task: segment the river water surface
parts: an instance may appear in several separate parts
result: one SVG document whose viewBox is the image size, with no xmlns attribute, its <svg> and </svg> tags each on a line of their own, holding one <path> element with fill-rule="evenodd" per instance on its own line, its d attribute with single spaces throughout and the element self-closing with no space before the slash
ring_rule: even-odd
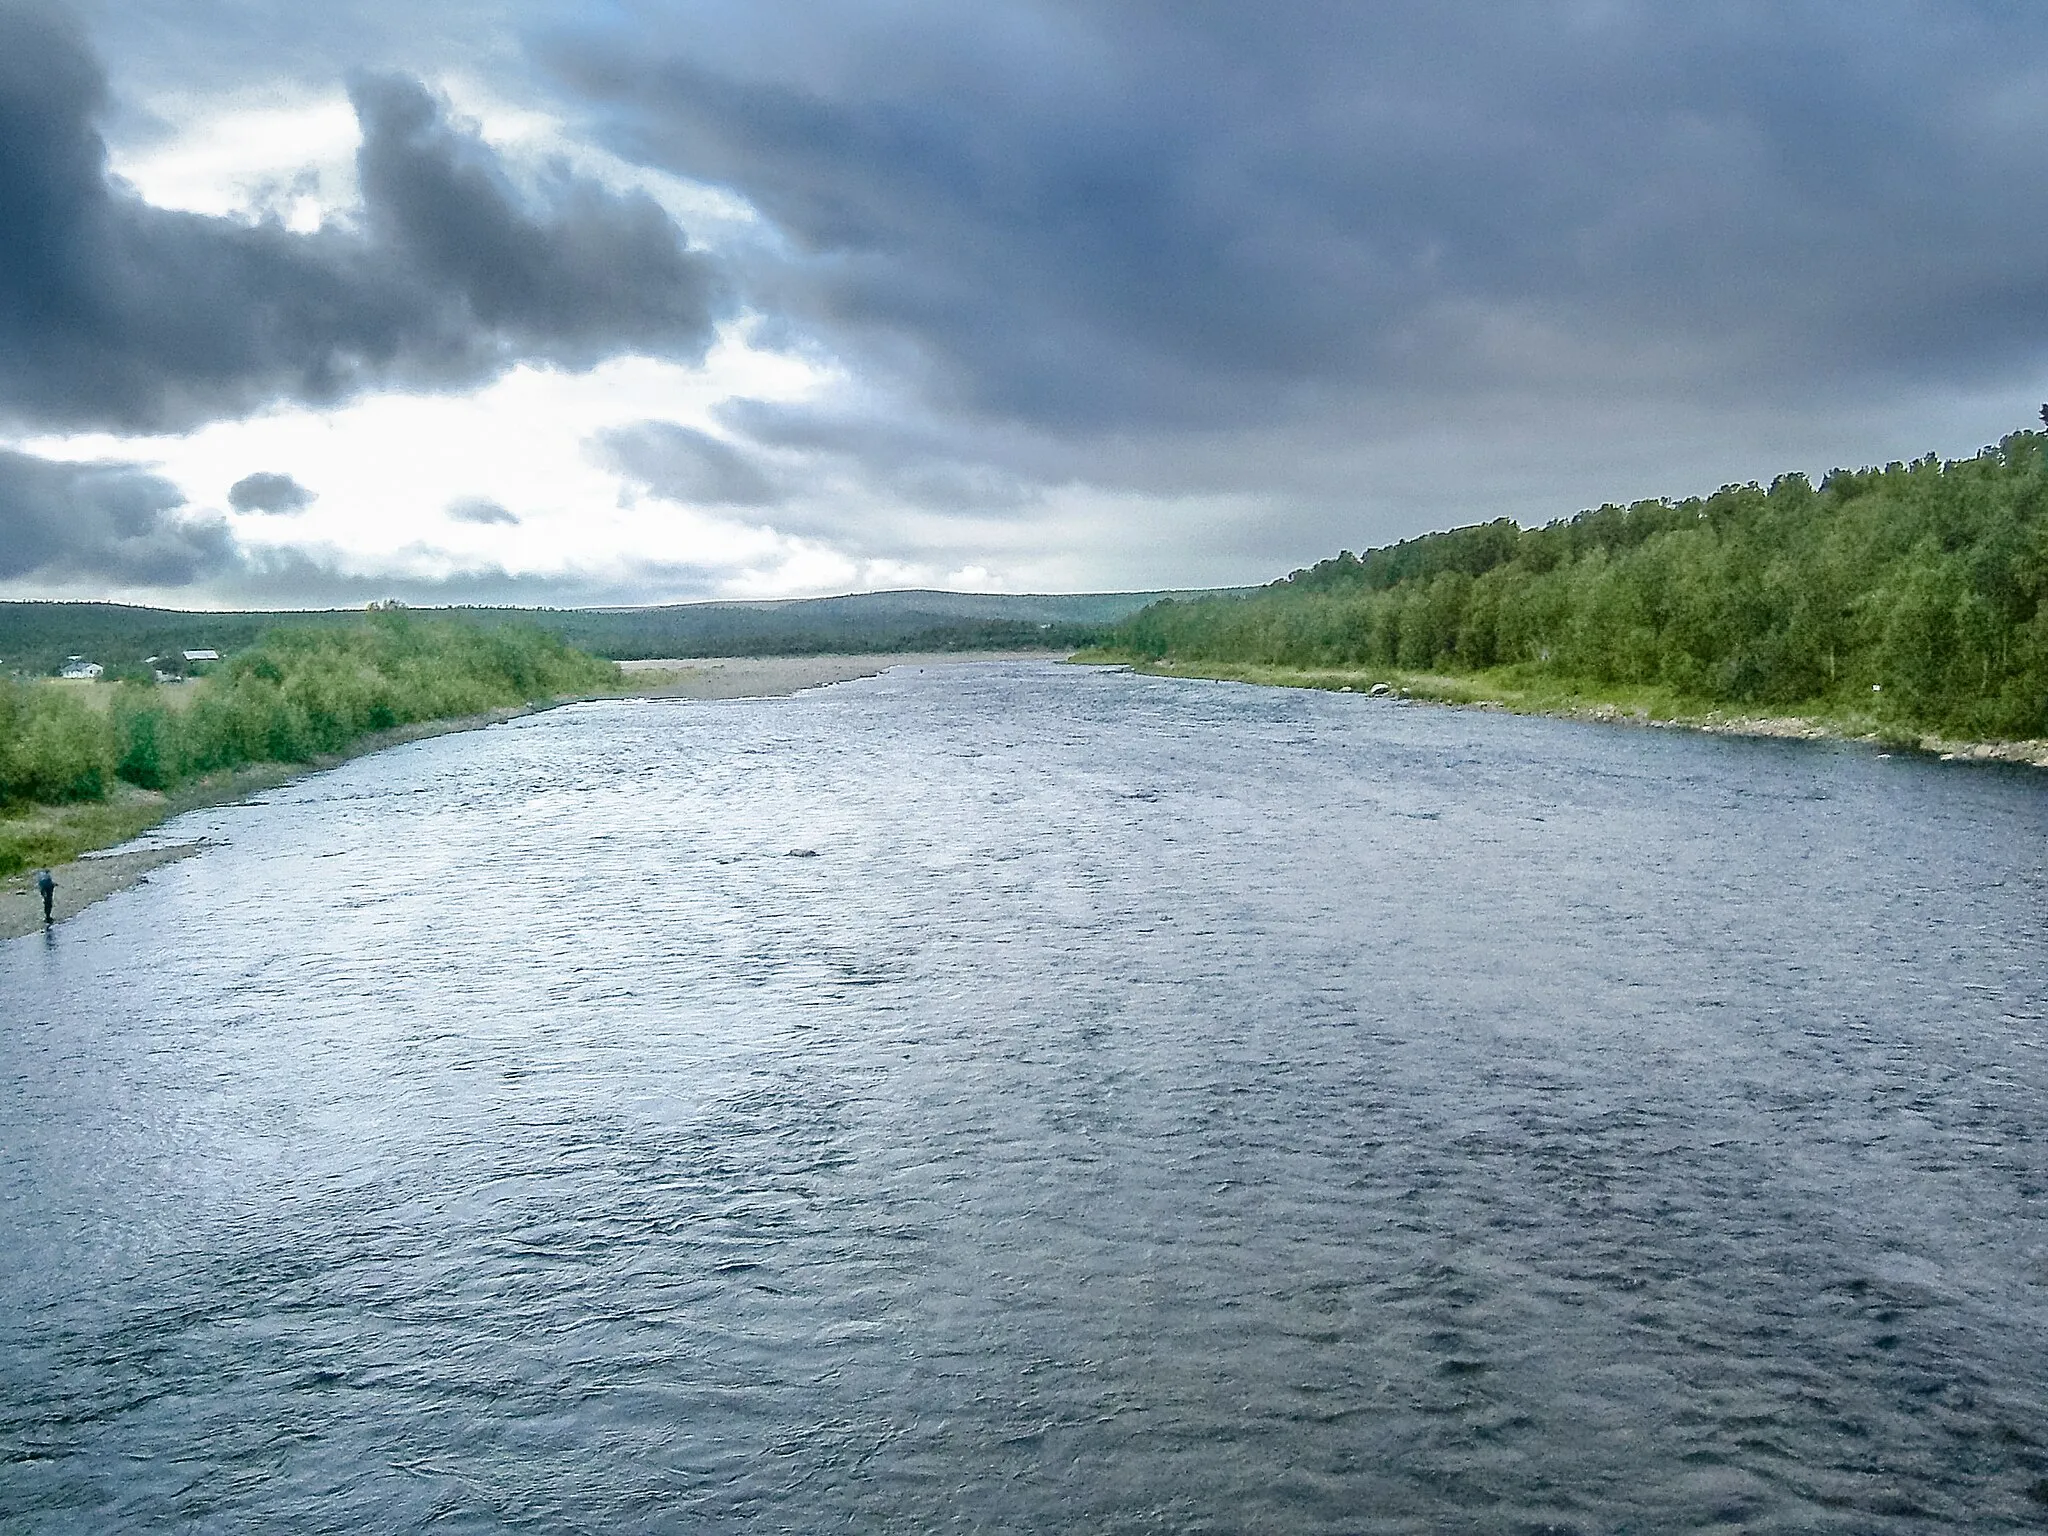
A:
<svg viewBox="0 0 2048 1536">
<path fill-rule="evenodd" d="M 785 700 L 591 703 L 394 750 L 169 828 L 217 845 L 56 929 L 0 948 L 0 1523 L 7 1531 L 1527 1531 L 2020 1529 L 2048 1519 L 2047 778 L 1820 745 L 1743 742 L 1012 662 L 911 670 Z"/>
</svg>

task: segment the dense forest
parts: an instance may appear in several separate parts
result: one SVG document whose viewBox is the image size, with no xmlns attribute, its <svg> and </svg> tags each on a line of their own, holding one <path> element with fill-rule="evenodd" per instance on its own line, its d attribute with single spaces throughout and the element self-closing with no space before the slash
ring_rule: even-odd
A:
<svg viewBox="0 0 2048 1536">
<path fill-rule="evenodd" d="M 419 621 L 400 610 L 357 615 L 350 625 L 280 629 L 198 681 L 167 685 L 137 682 L 69 688 L 59 684 L 0 681 L 0 817 L 34 807 L 103 800 L 121 783 L 166 791 L 195 776 L 261 762 L 295 763 L 345 750 L 369 733 L 418 722 L 459 717 L 569 694 L 609 691 L 620 684 L 617 666 L 576 651 L 539 630 Z M 0 874 L 56 855 L 0 820 Z"/>
<path fill-rule="evenodd" d="M 1654 685 L 1685 701 L 1820 714 L 1850 712 L 1908 726 L 1992 739 L 2048 736 L 2048 434 L 2021 431 L 1966 461 L 1917 461 L 1829 474 L 1817 489 L 1798 473 L 1693 499 L 1610 505 L 1531 530 L 1505 520 L 1433 534 L 1356 556 L 1348 551 L 1245 597 L 1156 603 L 1114 630 L 1108 648 L 1136 659 L 1458 673 L 1500 669 L 1589 686 Z"/>
</svg>

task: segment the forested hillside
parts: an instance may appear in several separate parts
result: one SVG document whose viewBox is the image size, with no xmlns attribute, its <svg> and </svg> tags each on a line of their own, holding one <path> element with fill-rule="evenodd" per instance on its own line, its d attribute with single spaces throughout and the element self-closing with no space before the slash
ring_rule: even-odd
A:
<svg viewBox="0 0 2048 1536">
<path fill-rule="evenodd" d="M 1205 594 L 1131 593 L 1029 595 L 900 591 L 777 601 L 707 602 L 636 608 L 524 609 L 473 607 L 413 610 L 416 614 L 484 629 L 508 626 L 543 630 L 584 651 L 617 660 L 656 657 L 974 650 L 1024 648 L 1069 649 L 1098 640 L 1107 628 L 1162 596 Z M 358 622 L 360 611 L 207 613 L 145 608 L 108 603 L 0 602 L 0 671 L 32 677 L 54 673 L 68 656 L 79 655 L 118 673 L 148 674 L 144 659 L 196 648 L 236 653 L 279 628 L 346 628 Z"/>
<path fill-rule="evenodd" d="M 1848 709 L 1905 725 L 1981 737 L 2035 738 L 2048 732 L 2048 435 L 2022 431 L 1966 461 L 1919 461 L 1829 475 L 1817 490 L 1801 475 L 1723 489 L 1705 498 L 1605 506 L 1535 530 L 1502 521 L 1437 533 L 1358 556 L 1346 552 L 1245 597 L 1154 604 L 1115 630 L 1110 648 L 1140 659 L 1468 672 L 1499 668 L 1588 685 L 1648 684 L 1700 703 L 1811 712 Z"/>
</svg>

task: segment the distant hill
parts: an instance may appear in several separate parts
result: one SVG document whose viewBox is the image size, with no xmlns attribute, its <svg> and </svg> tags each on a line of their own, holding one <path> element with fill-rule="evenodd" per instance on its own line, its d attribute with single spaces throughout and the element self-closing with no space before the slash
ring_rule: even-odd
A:
<svg viewBox="0 0 2048 1536">
<path fill-rule="evenodd" d="M 1110 627 L 1162 598 L 1222 595 L 1214 592 L 1171 592 L 1015 595 L 908 590 L 823 598 L 590 609 L 456 608 L 416 610 L 423 614 L 486 626 L 513 623 L 534 625 L 594 654 L 620 660 L 670 656 L 757 655 L 1031 648 L 1068 649 L 1091 643 Z M 37 675 L 53 673 L 69 655 L 81 655 L 114 671 L 139 665 L 145 657 L 172 655 L 187 649 L 241 650 L 276 627 L 328 626 L 353 621 L 360 610 L 203 613 L 106 603 L 0 602 L 0 671 Z"/>
</svg>

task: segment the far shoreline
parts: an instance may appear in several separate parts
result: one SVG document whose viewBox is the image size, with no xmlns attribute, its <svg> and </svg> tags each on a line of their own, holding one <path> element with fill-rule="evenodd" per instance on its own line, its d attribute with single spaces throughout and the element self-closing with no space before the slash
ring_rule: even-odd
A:
<svg viewBox="0 0 2048 1536">
<path fill-rule="evenodd" d="M 95 849 L 50 868 L 57 883 L 55 921 L 60 924 L 106 897 L 146 881 L 151 871 L 202 851 L 203 841 L 133 849 L 126 846 L 161 824 L 191 810 L 231 803 L 398 745 L 484 727 L 571 704 L 620 699 L 720 701 L 780 697 L 879 675 L 893 668 L 1027 660 L 1059 660 L 1072 653 L 1063 649 L 747 657 L 680 658 L 618 663 L 629 685 L 617 693 L 581 694 L 459 718 L 423 722 L 364 737 L 345 752 L 298 763 L 263 763 L 197 780 L 168 795 L 129 789 L 111 809 L 120 830 Z M 24 937 L 44 927 L 32 869 L 0 883 L 0 942 Z"/>
<path fill-rule="evenodd" d="M 1656 689 L 1587 689 L 1562 685 L 1514 687 L 1488 676 L 1420 673 L 1383 668 L 1294 668 L 1269 665 L 1143 660 L 1115 654 L 1080 652 L 1077 664 L 1122 667 L 1142 675 L 1365 695 L 1379 685 L 1405 699 L 1463 709 L 1494 710 L 1591 723 L 1767 739 L 1841 741 L 1924 755 L 1943 761 L 1982 762 L 2048 768 L 2048 740 L 1974 741 L 1900 729 L 1871 718 L 1799 714 L 1750 714 L 1710 706 L 1690 707 Z"/>
</svg>

